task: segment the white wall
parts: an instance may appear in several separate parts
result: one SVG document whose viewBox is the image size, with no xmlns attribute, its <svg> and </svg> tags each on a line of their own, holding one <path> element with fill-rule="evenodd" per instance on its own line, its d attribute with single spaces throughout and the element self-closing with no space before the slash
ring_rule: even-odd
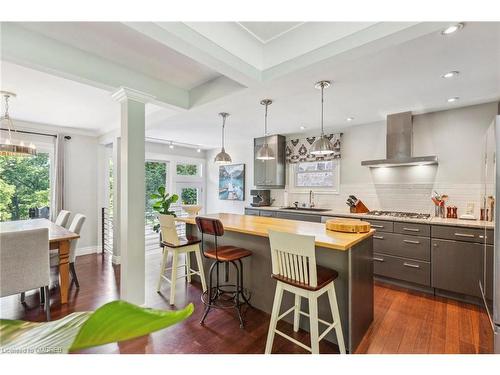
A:
<svg viewBox="0 0 500 375">
<path fill-rule="evenodd" d="M 497 111 L 497 102 L 413 116 L 414 138 L 414 156 L 437 155 L 439 160 L 439 166 L 422 166 L 372 169 L 360 166 L 362 160 L 385 158 L 386 128 L 385 121 L 351 127 L 344 129 L 328 129 L 328 132 L 342 132 L 341 186 L 339 194 L 316 194 L 316 205 L 346 212 L 348 208 L 345 202 L 348 195 L 353 194 L 365 201 L 370 209 L 380 209 L 425 212 L 431 212 L 433 208 L 430 199 L 431 191 L 437 190 L 450 196 L 449 204 L 458 206 L 459 214 L 464 212 L 467 202 L 475 202 L 477 215 L 482 194 L 481 173 L 484 136 Z M 213 156 L 219 151 L 215 150 L 208 154 L 209 177 L 207 181 L 208 199 L 207 206 L 209 212 L 231 212 L 242 213 L 244 206 L 250 203 L 249 195 L 245 204 L 218 200 L 216 192 L 218 177 L 217 171 L 212 161 Z M 227 148 L 234 161 L 246 163 L 246 192 L 253 186 L 253 150 L 252 139 L 243 144 L 229 144 Z M 276 199 L 274 205 L 287 205 L 294 201 L 306 202 L 308 198 L 308 194 L 298 194 L 290 191 L 285 195 L 283 190 L 273 190 L 272 197 Z M 283 200 L 287 195 L 288 203 Z"/>
<path fill-rule="evenodd" d="M 244 207 L 249 204 L 250 198 L 249 192 L 253 184 L 253 140 L 249 140 L 245 142 L 228 143 L 225 151 L 230 154 L 233 164 L 245 163 L 245 201 L 237 201 L 219 200 L 218 191 L 219 166 L 214 163 L 215 155 L 220 152 L 220 149 L 211 150 L 207 152 L 207 206 L 206 213 L 213 213 L 219 212 L 228 213 L 244 213 Z"/>
<path fill-rule="evenodd" d="M 81 237 L 78 244 L 78 249 L 95 250 L 98 245 L 98 176 L 100 169 L 98 165 L 99 144 L 97 137 L 78 135 L 71 135 L 71 140 L 65 140 L 65 199 L 64 208 L 72 212 L 70 219 L 71 221 L 75 213 L 81 213 L 87 217 L 81 232 Z"/>
</svg>

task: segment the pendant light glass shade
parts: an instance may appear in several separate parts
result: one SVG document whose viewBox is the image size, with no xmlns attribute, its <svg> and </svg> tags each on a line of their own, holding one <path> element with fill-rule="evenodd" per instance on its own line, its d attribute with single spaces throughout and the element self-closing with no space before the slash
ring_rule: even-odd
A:
<svg viewBox="0 0 500 375">
<path fill-rule="evenodd" d="M 31 156 L 35 156 L 37 153 L 35 146 L 31 143 L 27 147 L 22 140 L 17 144 L 13 141 L 12 136 L 12 132 L 15 132 L 14 125 L 11 119 L 8 111 L 9 109 L 9 104 L 8 102 L 10 97 L 16 97 L 15 93 L 4 91 L 0 91 L 0 94 L 4 97 L 5 105 L 5 113 L 0 118 L 0 126 L 3 131 L 8 131 L 7 137 L 3 140 L 2 140 L 0 131 L 0 156 L 19 156 L 24 157 Z"/>
<path fill-rule="evenodd" d="M 328 138 L 324 135 L 324 89 L 330 87 L 331 83 L 330 81 L 321 81 L 316 83 L 315 87 L 321 90 L 321 136 L 316 140 L 315 140 L 310 149 L 310 154 L 314 155 L 323 156 L 333 154 L 335 149 L 333 145 Z"/>
<path fill-rule="evenodd" d="M 275 154 L 273 150 L 269 146 L 267 142 L 267 138 L 268 134 L 267 129 L 267 123 L 268 107 L 271 103 L 272 105 L 272 100 L 268 99 L 265 99 L 260 102 L 261 105 L 265 105 L 265 122 L 264 143 L 258 150 L 256 155 L 256 159 L 261 160 L 271 160 L 275 159 Z"/>
<path fill-rule="evenodd" d="M 217 164 L 228 164 L 232 162 L 231 156 L 227 153 L 226 152 L 224 146 L 224 138 L 225 124 L 226 118 L 230 115 L 227 113 L 223 112 L 218 114 L 223 118 L 222 131 L 222 144 L 221 151 L 215 156 L 214 161 Z"/>
</svg>

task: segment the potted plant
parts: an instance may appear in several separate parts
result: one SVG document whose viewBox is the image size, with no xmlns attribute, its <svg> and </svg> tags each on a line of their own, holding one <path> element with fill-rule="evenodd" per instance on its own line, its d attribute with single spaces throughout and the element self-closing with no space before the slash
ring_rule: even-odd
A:
<svg viewBox="0 0 500 375">
<path fill-rule="evenodd" d="M 160 216 L 165 215 L 176 217 L 175 212 L 170 210 L 170 206 L 178 201 L 179 196 L 176 194 L 171 195 L 165 191 L 165 187 L 161 185 L 158 189 L 157 193 L 151 194 L 151 199 L 155 200 L 152 207 L 158 214 L 159 218 Z M 153 226 L 153 230 L 158 233 L 160 229 L 160 223 L 157 223 Z"/>
</svg>

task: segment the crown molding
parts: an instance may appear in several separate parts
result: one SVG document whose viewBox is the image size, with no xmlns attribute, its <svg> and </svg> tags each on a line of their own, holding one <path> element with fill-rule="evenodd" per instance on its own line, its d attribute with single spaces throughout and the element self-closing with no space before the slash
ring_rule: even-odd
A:
<svg viewBox="0 0 500 375">
<path fill-rule="evenodd" d="M 137 102 L 146 103 L 150 102 L 156 99 L 156 97 L 147 93 L 137 90 L 130 88 L 124 87 L 122 86 L 110 96 L 114 99 L 120 103 L 126 100 L 132 100 Z"/>
</svg>

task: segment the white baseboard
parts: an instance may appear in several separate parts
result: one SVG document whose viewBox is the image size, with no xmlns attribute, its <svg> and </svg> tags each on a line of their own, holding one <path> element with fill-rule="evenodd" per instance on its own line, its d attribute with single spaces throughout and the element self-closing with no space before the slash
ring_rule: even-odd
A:
<svg viewBox="0 0 500 375">
<path fill-rule="evenodd" d="M 99 253 L 100 251 L 100 246 L 94 245 L 96 246 L 90 246 L 77 248 L 76 251 L 76 256 L 88 255 L 89 254 Z"/>
<path fill-rule="evenodd" d="M 119 265 L 121 260 L 121 257 L 116 255 L 112 255 L 112 263 L 115 265 Z"/>
</svg>

